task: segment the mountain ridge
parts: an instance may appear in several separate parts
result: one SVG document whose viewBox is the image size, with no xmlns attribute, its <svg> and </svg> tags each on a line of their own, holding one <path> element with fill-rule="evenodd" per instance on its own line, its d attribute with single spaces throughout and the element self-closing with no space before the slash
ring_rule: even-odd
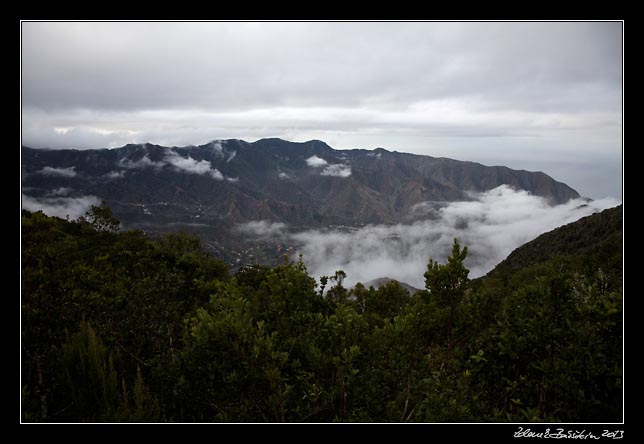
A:
<svg viewBox="0 0 644 444">
<path fill-rule="evenodd" d="M 258 220 L 285 224 L 293 228 L 319 228 L 327 226 L 362 226 L 370 224 L 409 223 L 432 216 L 414 211 L 421 204 L 472 200 L 469 192 L 483 192 L 505 185 L 543 197 L 551 204 L 558 204 L 580 196 L 575 190 L 541 172 L 531 172 L 499 166 L 486 166 L 478 163 L 377 149 L 335 150 L 323 141 L 294 142 L 274 138 L 248 142 L 239 139 L 215 140 L 199 146 L 169 147 L 153 144 L 128 144 L 120 148 L 87 150 L 47 150 L 21 147 L 23 194 L 35 200 L 46 200 L 55 192 L 62 198 L 96 197 L 110 206 L 125 228 L 139 228 L 152 233 L 166 232 L 170 226 L 196 232 L 213 241 L 214 249 L 224 250 L 240 239 L 230 239 L 232 227 Z"/>
</svg>

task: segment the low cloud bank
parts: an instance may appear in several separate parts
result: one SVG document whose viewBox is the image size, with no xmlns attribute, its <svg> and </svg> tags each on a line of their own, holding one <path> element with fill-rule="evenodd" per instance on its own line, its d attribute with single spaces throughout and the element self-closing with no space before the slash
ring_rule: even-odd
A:
<svg viewBox="0 0 644 444">
<path fill-rule="evenodd" d="M 417 216 L 421 215 L 426 219 L 410 224 L 368 226 L 353 230 L 310 230 L 289 234 L 287 224 L 264 221 L 254 221 L 236 226 L 237 231 L 260 239 L 287 240 L 297 246 L 296 254 L 302 253 L 309 272 L 317 278 L 322 275 L 331 275 L 337 270 L 343 269 L 348 276 L 345 282 L 347 286 L 385 276 L 405 282 L 419 288 L 424 288 L 424 274 L 429 257 L 445 263 L 455 237 L 470 250 L 465 264 L 470 270 L 470 278 L 484 275 L 516 248 L 543 233 L 591 214 L 621 204 L 615 199 L 590 200 L 576 199 L 557 206 L 551 206 L 542 198 L 504 186 L 485 192 L 472 195 L 473 201 L 444 203 L 423 203 L 414 209 Z M 80 217 L 93 205 L 100 205 L 100 200 L 96 196 L 66 197 L 68 189 L 60 188 L 39 199 L 22 194 L 22 208 L 32 211 L 43 210 L 47 215 L 73 219 Z"/>
<path fill-rule="evenodd" d="M 75 169 L 75 167 L 61 168 L 56 168 L 45 166 L 42 170 L 38 171 L 39 174 L 51 176 L 64 177 L 73 177 L 77 176 Z"/>
<path fill-rule="evenodd" d="M 36 198 L 22 194 L 22 208 L 29 211 L 35 212 L 41 209 L 46 215 L 64 218 L 69 217 L 70 220 L 74 220 L 83 215 L 89 210 L 92 205 L 98 206 L 101 202 L 99 198 L 93 195 L 78 197 L 58 197 Z"/>
<path fill-rule="evenodd" d="M 132 169 L 155 168 L 161 168 L 165 165 L 161 162 L 157 162 L 153 161 L 149 158 L 147 154 L 140 159 L 136 161 L 132 161 L 128 159 L 121 160 L 120 164 L 122 168 Z"/>
<path fill-rule="evenodd" d="M 333 230 L 329 231 L 311 230 L 290 235 L 309 270 L 314 276 L 329 275 L 342 268 L 347 274 L 347 285 L 369 281 L 376 278 L 386 276 L 408 283 L 418 288 L 424 288 L 424 274 L 429 257 L 444 263 L 451 250 L 451 245 L 455 237 L 470 250 L 466 262 L 472 278 L 484 275 L 516 248 L 543 233 L 598 211 L 618 205 L 619 201 L 608 199 L 587 202 L 581 198 L 556 206 L 549 206 L 544 199 L 522 191 L 516 191 L 506 186 L 501 186 L 493 190 L 475 195 L 473 201 L 420 206 L 428 219 L 405 225 L 401 224 L 390 226 L 369 226 L 353 231 Z"/>
<path fill-rule="evenodd" d="M 274 223 L 264 220 L 253 221 L 238 225 L 236 231 L 261 238 L 279 238 L 285 235 L 285 231 L 287 227 L 286 224 L 278 222 Z"/>
</svg>

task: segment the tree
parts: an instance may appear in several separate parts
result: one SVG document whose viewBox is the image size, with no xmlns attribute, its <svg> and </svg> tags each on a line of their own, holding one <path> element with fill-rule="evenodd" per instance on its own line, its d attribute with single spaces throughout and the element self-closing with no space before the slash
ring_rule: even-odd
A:
<svg viewBox="0 0 644 444">
<path fill-rule="evenodd" d="M 568 263 L 557 258 L 545 264 L 545 271 L 517 290 L 506 296 L 499 311 L 498 320 L 476 337 L 480 355 L 488 357 L 488 361 L 473 368 L 477 393 L 498 393 L 493 397 L 486 397 L 483 411 L 494 412 L 493 420 L 556 422 L 579 421 L 619 421 L 622 414 L 621 394 L 622 390 L 621 291 L 605 291 L 600 272 L 594 280 L 578 274 L 570 273 Z"/>
<path fill-rule="evenodd" d="M 343 270 L 339 270 L 334 273 L 334 275 L 327 278 L 337 283 L 327 291 L 326 297 L 331 300 L 338 304 L 346 304 L 348 296 L 348 290 L 341 285 L 347 276 Z M 322 285 L 326 284 L 325 280 Z"/>
<path fill-rule="evenodd" d="M 92 205 L 85 215 L 80 218 L 81 222 L 88 222 L 96 231 L 116 232 L 119 228 L 120 222 L 113 214 L 111 209 L 103 202 L 100 206 Z"/>
<path fill-rule="evenodd" d="M 429 261 L 427 271 L 424 275 L 426 285 L 426 289 L 430 292 L 430 296 L 438 299 L 441 303 L 449 308 L 449 315 L 447 323 L 447 356 L 449 359 L 453 346 L 453 337 L 454 321 L 457 307 L 464 295 L 466 285 L 469 281 L 468 277 L 469 271 L 464 265 L 463 262 L 467 256 L 467 245 L 462 250 L 457 239 L 454 238 L 451 257 L 449 255 L 447 264 L 442 265 L 430 258 Z"/>
<path fill-rule="evenodd" d="M 66 407 L 60 410 L 75 418 L 79 418 L 83 421 L 108 421 L 113 420 L 121 404 L 119 385 L 119 379 L 114 363 L 112 352 L 97 335 L 89 322 L 82 321 L 78 332 L 73 335 L 62 345 L 58 354 L 60 380 L 64 381 L 64 389 L 61 393 Z"/>
</svg>

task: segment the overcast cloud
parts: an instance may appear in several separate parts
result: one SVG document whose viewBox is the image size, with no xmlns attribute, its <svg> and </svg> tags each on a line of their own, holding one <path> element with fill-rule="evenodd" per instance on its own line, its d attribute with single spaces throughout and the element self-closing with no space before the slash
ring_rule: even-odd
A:
<svg viewBox="0 0 644 444">
<path fill-rule="evenodd" d="M 298 141 L 321 139 L 338 149 L 383 147 L 388 149 L 543 171 L 577 189 L 583 195 L 595 198 L 610 196 L 621 199 L 622 99 L 622 24 L 607 22 L 585 23 L 99 23 L 58 23 L 28 22 L 22 23 L 22 135 L 25 146 L 60 148 L 101 148 L 148 142 L 176 146 L 205 143 L 214 139 L 238 138 L 253 141 L 266 136 Z"/>
</svg>

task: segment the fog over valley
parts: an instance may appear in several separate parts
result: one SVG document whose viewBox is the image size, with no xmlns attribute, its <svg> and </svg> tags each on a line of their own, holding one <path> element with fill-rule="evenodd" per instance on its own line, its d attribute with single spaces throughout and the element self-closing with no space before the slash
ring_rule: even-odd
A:
<svg viewBox="0 0 644 444">
<path fill-rule="evenodd" d="M 360 228 L 331 228 L 324 230 L 310 230 L 291 233 L 284 224 L 259 221 L 241 225 L 238 229 L 257 237 L 279 239 L 296 243 L 295 260 L 300 253 L 309 271 L 318 278 L 323 275 L 332 276 L 337 269 L 347 272 L 346 285 L 351 286 L 358 282 L 365 283 L 377 278 L 387 277 L 407 283 L 417 288 L 424 288 L 424 274 L 429 257 L 444 262 L 450 252 L 453 239 L 457 237 L 462 245 L 468 245 L 469 255 L 465 262 L 472 278 L 484 275 L 516 248 L 543 233 L 591 214 L 618 205 L 618 201 L 609 198 L 600 200 L 573 199 L 564 204 L 551 206 L 542 198 L 531 195 L 524 191 L 516 191 L 504 185 L 487 192 L 473 194 L 473 201 L 425 204 L 426 219 L 409 224 L 383 225 L 370 225 Z"/>
<path fill-rule="evenodd" d="M 423 218 L 410 224 L 368 225 L 359 227 L 333 226 L 324 229 L 294 230 L 284 223 L 259 220 L 236 225 L 233 230 L 253 240 L 292 246 L 291 260 L 297 260 L 300 254 L 309 271 L 317 278 L 342 270 L 347 273 L 346 285 L 351 286 L 358 282 L 364 283 L 382 277 L 387 277 L 407 283 L 417 288 L 424 288 L 424 273 L 429 258 L 443 262 L 449 253 L 453 239 L 458 238 L 462 245 L 468 245 L 469 253 L 466 263 L 472 278 L 484 275 L 516 248 L 543 233 L 596 212 L 619 205 L 619 201 L 610 198 L 598 200 L 572 199 L 563 204 L 552 206 L 543 198 L 503 185 L 489 191 L 469 194 L 473 200 L 452 202 L 425 202 L 414 207 L 415 216 Z M 23 208 L 30 211 L 42 210 L 46 214 L 72 220 L 82 216 L 91 206 L 100 204 L 100 199 L 95 196 L 69 196 L 70 189 L 58 188 L 39 199 L 23 194 Z M 198 224 L 202 229 L 209 230 L 208 224 Z"/>
<path fill-rule="evenodd" d="M 322 141 L 296 143 L 279 139 L 264 139 L 251 143 L 235 139 L 214 141 L 205 145 L 174 148 L 145 144 L 129 145 L 113 150 L 45 150 L 23 149 L 23 208 L 73 220 L 103 201 L 112 206 L 124 229 L 139 228 L 154 236 L 170 231 L 186 230 L 199 235 L 205 247 L 234 268 L 253 264 L 276 265 L 285 253 L 295 260 L 301 255 L 310 272 L 317 277 L 345 270 L 348 285 L 384 277 L 396 279 L 422 289 L 424 285 L 423 274 L 429 257 L 443 262 L 455 237 L 470 249 L 466 263 L 473 277 L 483 276 L 518 246 L 549 230 L 620 203 L 616 198 L 590 199 L 560 181 L 541 173 L 404 153 L 376 150 L 335 150 Z"/>
</svg>

